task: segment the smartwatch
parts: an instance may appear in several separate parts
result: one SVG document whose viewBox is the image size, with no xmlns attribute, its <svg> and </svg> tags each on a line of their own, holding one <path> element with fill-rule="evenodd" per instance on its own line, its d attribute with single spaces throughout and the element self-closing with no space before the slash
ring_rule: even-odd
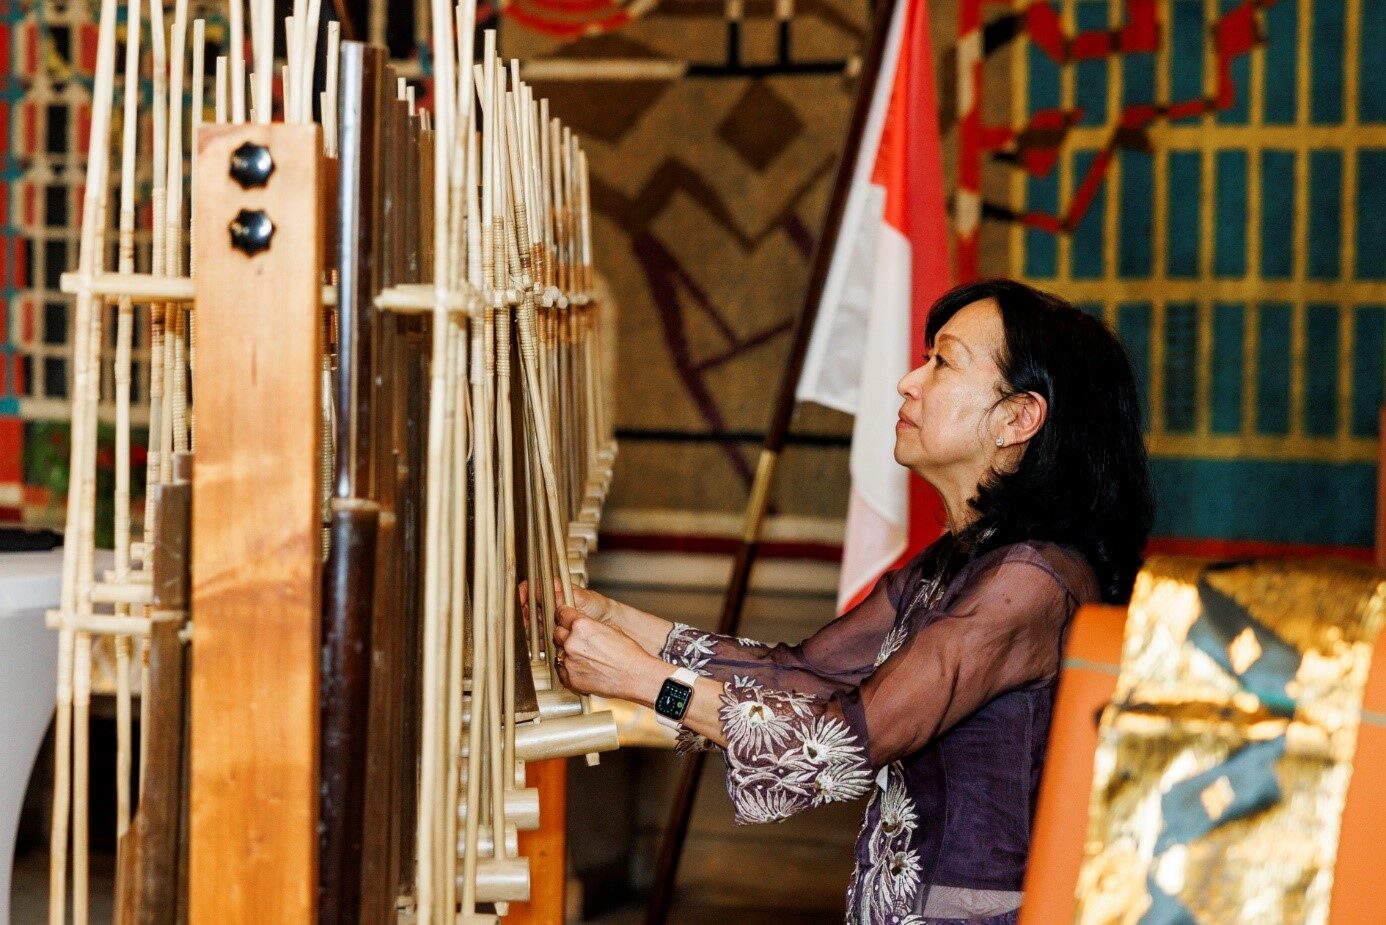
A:
<svg viewBox="0 0 1386 925">
<path fill-rule="evenodd" d="M 667 727 L 675 729 L 681 728 L 682 722 L 692 698 L 695 683 L 700 676 L 688 668 L 680 667 L 675 670 L 670 677 L 665 680 L 654 703 L 654 712 L 659 723 Z"/>
</svg>

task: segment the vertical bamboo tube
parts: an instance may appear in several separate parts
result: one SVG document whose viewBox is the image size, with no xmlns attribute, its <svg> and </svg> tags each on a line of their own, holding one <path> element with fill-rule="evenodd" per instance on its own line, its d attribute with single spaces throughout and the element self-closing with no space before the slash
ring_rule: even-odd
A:
<svg viewBox="0 0 1386 925">
<path fill-rule="evenodd" d="M 228 53 L 230 68 L 230 120 L 238 123 L 246 121 L 246 90 L 244 6 L 244 0 L 229 0 L 229 26 L 230 32 Z"/>
<path fill-rule="evenodd" d="M 149 4 L 151 41 L 152 85 L 151 107 L 152 135 L 151 210 L 151 273 L 157 276 L 165 274 L 164 219 L 166 207 L 167 112 L 166 108 L 167 66 L 166 43 L 162 2 L 152 0 Z M 153 536 L 156 517 L 155 504 L 151 503 L 149 487 L 161 482 L 163 449 L 162 434 L 164 380 L 163 347 L 166 314 L 164 304 L 156 302 L 149 306 L 150 319 L 149 363 L 150 367 L 148 442 L 146 470 L 146 499 L 143 535 L 147 543 Z M 148 639 L 140 639 L 141 692 L 149 686 Z M 141 737 L 139 759 L 139 778 L 144 781 L 148 754 L 148 738 Z M 141 696 L 141 728 L 149 728 L 149 698 Z"/>
<path fill-rule="evenodd" d="M 450 910 L 441 910 L 435 889 L 439 851 L 431 830 L 438 807 L 438 769 L 443 736 L 438 709 L 444 682 L 439 647 L 442 638 L 440 596 L 443 565 L 439 540 L 442 534 L 444 473 L 439 464 L 444 457 L 446 392 L 451 363 L 448 340 L 449 317 L 447 312 L 450 248 L 434 246 L 434 299 L 428 440 L 425 546 L 424 631 L 422 765 L 416 845 L 418 860 L 417 887 L 417 922 L 422 925 L 452 917 Z M 442 0 L 432 0 L 433 47 L 435 64 L 436 138 L 450 138 L 453 127 L 453 28 L 451 7 Z M 450 144 L 434 144 L 434 241 L 442 245 L 447 241 Z"/>
<path fill-rule="evenodd" d="M 74 674 L 89 673 L 89 665 L 78 664 L 80 647 L 71 629 L 60 629 L 55 752 L 55 795 L 50 841 L 50 924 L 61 925 L 65 922 L 67 839 L 72 800 L 73 772 L 72 761 Z M 88 282 L 99 266 L 98 246 L 102 204 L 107 184 L 107 161 L 113 89 L 116 0 L 102 0 L 89 150 L 82 219 L 78 273 Z M 90 574 L 81 574 L 86 516 L 84 475 L 89 458 L 94 462 L 95 438 L 92 415 L 77 412 L 73 417 L 71 471 L 68 496 L 67 535 L 78 540 L 64 545 L 64 569 L 60 592 L 60 608 L 65 618 L 78 612 L 80 598 L 89 599 Z M 74 402 L 79 410 L 90 391 L 89 381 L 100 372 L 90 368 L 92 316 L 101 309 L 85 286 L 78 296 L 74 318 Z M 86 913 L 84 896 L 74 898 L 74 916 L 82 923 Z"/>
<path fill-rule="evenodd" d="M 217 56 L 215 67 L 215 89 L 214 93 L 215 107 L 215 124 L 225 124 L 229 118 L 228 99 L 228 73 L 226 56 Z"/>
<path fill-rule="evenodd" d="M 114 373 L 116 392 L 116 465 L 114 503 L 115 513 L 115 569 L 117 583 L 128 579 L 130 566 L 130 461 L 131 375 L 134 310 L 132 300 L 124 297 L 118 302 L 117 339 Z M 135 164 L 138 140 L 139 55 L 142 19 L 139 0 L 130 0 L 127 9 L 127 30 L 122 120 L 121 191 L 119 214 L 119 272 L 132 273 L 135 269 Z M 116 776 L 118 845 L 130 823 L 132 703 L 129 680 L 132 639 L 127 635 L 115 639 L 117 734 Z M 128 616 L 129 605 L 116 605 L 116 616 Z"/>
</svg>

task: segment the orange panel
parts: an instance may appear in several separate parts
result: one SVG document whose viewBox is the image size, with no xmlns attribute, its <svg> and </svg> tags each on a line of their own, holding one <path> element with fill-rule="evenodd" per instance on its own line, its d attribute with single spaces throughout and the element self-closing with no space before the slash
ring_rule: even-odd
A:
<svg viewBox="0 0 1386 925">
<path fill-rule="evenodd" d="M 1074 619 L 1066 649 L 1065 667 L 1060 677 L 1024 887 L 1025 899 L 1020 918 L 1022 925 L 1071 921 L 1074 909 L 1074 891 L 1083 855 L 1095 751 L 1097 746 L 1097 714 L 1111 699 L 1119 672 L 1126 608 L 1107 606 L 1081 607 Z"/>
<path fill-rule="evenodd" d="M 565 845 L 567 765 L 565 759 L 551 759 L 544 761 L 527 763 L 525 767 L 527 786 L 538 788 L 540 799 L 540 830 L 519 833 L 519 847 L 521 855 L 529 859 L 531 876 L 531 900 L 527 903 L 511 903 L 506 925 L 562 925 L 565 921 L 565 890 L 566 886 Z"/>
<path fill-rule="evenodd" d="M 1330 910 L 1330 924 L 1345 925 L 1382 921 L 1382 899 L 1380 889 L 1381 851 L 1386 842 L 1386 812 L 1382 811 L 1381 794 L 1386 791 L 1386 729 L 1377 721 L 1376 725 L 1364 721 L 1359 731 L 1353 771 L 1345 805 Z M 1386 659 L 1378 652 L 1369 675 L 1364 697 L 1364 710 L 1379 717 L 1386 714 Z"/>
<path fill-rule="evenodd" d="M 1066 667 L 1061 676 L 1024 889 L 1025 900 L 1020 919 L 1021 925 L 1071 921 L 1074 911 L 1074 894 L 1086 833 L 1093 758 L 1097 744 L 1095 714 L 1111 699 L 1119 666 L 1125 611 L 1118 607 L 1086 607 L 1077 613 L 1066 652 Z M 1386 790 L 1386 727 L 1379 722 L 1362 724 L 1343 819 L 1330 912 L 1330 925 L 1354 925 L 1380 921 L 1380 847 L 1386 844 L 1386 816 L 1378 796 Z M 1364 710 L 1379 717 L 1386 716 L 1386 658 L 1375 659 L 1364 696 Z"/>
</svg>

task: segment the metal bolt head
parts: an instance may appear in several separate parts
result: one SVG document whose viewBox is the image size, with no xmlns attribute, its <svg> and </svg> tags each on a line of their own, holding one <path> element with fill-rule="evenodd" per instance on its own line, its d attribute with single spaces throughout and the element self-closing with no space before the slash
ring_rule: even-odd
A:
<svg viewBox="0 0 1386 925">
<path fill-rule="evenodd" d="M 230 175 L 245 189 L 265 186 L 274 170 L 274 162 L 269 150 L 266 146 L 246 141 L 232 152 L 230 164 Z"/>
<path fill-rule="evenodd" d="M 241 209 L 229 225 L 229 230 L 232 246 L 249 256 L 253 256 L 269 248 L 274 231 L 274 224 L 265 211 Z"/>
</svg>

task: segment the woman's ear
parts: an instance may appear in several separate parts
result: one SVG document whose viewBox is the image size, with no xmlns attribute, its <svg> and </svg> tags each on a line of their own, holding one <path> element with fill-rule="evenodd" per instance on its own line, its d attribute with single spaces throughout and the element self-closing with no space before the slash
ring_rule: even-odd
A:
<svg viewBox="0 0 1386 925">
<path fill-rule="evenodd" d="M 1033 438 L 1047 418 L 1048 409 L 1046 399 L 1038 393 L 1031 391 L 1012 396 L 1005 403 L 1008 418 L 1003 431 L 1003 436 L 1007 445 L 1023 444 Z"/>
</svg>

